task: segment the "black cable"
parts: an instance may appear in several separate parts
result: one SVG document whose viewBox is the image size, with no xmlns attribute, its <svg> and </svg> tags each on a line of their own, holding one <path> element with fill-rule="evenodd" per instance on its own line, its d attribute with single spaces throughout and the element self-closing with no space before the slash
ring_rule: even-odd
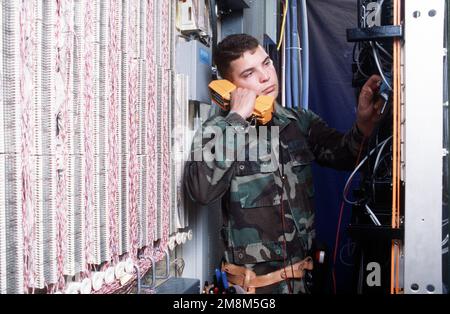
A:
<svg viewBox="0 0 450 314">
<path fill-rule="evenodd" d="M 213 53 L 216 51 L 217 47 L 217 40 L 218 42 L 217 33 L 217 16 L 215 11 L 216 7 L 216 0 L 209 0 L 210 23 L 212 28 L 212 49 Z"/>
</svg>

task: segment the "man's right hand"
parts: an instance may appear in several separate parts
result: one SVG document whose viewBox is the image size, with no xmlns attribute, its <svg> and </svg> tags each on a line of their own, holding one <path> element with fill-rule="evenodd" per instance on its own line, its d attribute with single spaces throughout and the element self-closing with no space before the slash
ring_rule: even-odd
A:
<svg viewBox="0 0 450 314">
<path fill-rule="evenodd" d="M 245 119 L 249 118 L 252 114 L 256 101 L 257 95 L 255 91 L 249 89 L 237 87 L 231 94 L 230 110 L 239 114 Z"/>
</svg>

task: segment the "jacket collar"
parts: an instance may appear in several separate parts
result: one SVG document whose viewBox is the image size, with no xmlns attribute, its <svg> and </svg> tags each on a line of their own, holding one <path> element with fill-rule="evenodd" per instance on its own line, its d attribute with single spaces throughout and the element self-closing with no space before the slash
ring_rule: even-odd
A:
<svg viewBox="0 0 450 314">
<path fill-rule="evenodd" d="M 274 112 L 272 120 L 273 120 L 273 124 L 280 127 L 280 131 L 286 127 L 291 121 L 292 120 L 296 120 L 297 118 L 291 111 L 283 107 L 277 103 L 275 105 L 275 112 Z"/>
</svg>

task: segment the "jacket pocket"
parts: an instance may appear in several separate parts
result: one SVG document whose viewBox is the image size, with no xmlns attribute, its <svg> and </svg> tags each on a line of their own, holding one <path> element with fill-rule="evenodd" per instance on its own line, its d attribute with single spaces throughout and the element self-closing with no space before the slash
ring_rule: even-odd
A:
<svg viewBox="0 0 450 314">
<path fill-rule="evenodd" d="M 313 154 L 305 144 L 303 144 L 303 141 L 294 141 L 288 144 L 292 168 L 292 172 L 297 176 L 299 187 L 300 189 L 304 189 L 308 197 L 312 198 L 314 195 L 314 188 L 312 178 L 312 163 L 315 158 Z"/>
<path fill-rule="evenodd" d="M 277 184 L 278 179 L 270 167 L 262 167 L 258 163 L 246 162 L 242 162 L 237 165 L 239 175 L 235 177 L 237 188 L 237 192 L 239 199 L 242 208 L 247 208 L 268 207 L 278 205 L 280 204 L 280 200 L 281 184 Z"/>
</svg>

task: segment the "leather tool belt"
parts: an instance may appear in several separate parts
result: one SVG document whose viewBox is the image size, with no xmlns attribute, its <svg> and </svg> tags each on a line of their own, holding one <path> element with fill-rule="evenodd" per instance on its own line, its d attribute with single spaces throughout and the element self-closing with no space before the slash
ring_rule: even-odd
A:
<svg viewBox="0 0 450 314">
<path fill-rule="evenodd" d="M 255 272 L 245 267 L 229 263 L 222 263 L 222 270 L 227 273 L 228 282 L 234 285 L 238 285 L 242 287 L 249 293 L 255 293 L 255 289 L 278 283 L 286 279 L 302 279 L 306 270 L 313 270 L 313 259 L 308 256 L 303 260 L 278 270 L 262 275 L 257 276 Z"/>
</svg>

